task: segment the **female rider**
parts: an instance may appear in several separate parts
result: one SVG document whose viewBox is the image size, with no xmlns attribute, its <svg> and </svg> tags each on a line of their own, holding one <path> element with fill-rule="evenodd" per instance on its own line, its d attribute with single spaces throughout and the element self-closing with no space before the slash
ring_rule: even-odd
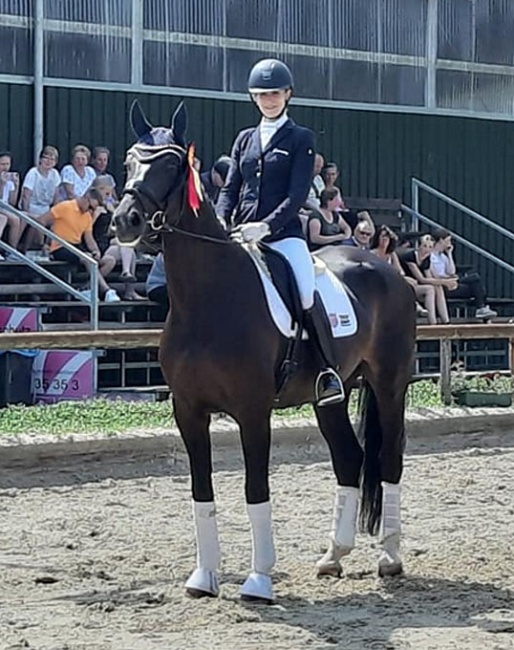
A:
<svg viewBox="0 0 514 650">
<path fill-rule="evenodd" d="M 298 212 L 305 202 L 309 192 L 314 164 L 314 135 L 312 131 L 295 123 L 288 117 L 287 107 L 293 91 L 293 78 L 290 70 L 282 61 L 265 58 L 254 65 L 248 78 L 248 90 L 262 117 L 258 126 L 241 131 L 236 138 L 231 155 L 231 164 L 225 185 L 220 194 L 216 208 L 217 216 L 236 226 L 245 242 L 263 241 L 286 258 L 293 269 L 304 311 L 304 324 L 319 356 L 320 371 L 315 386 L 316 399 L 319 406 L 342 401 L 344 397 L 342 382 L 334 368 L 336 364 L 331 347 L 331 331 L 319 306 L 315 305 L 314 293 L 315 287 L 314 268 L 303 232 Z"/>
</svg>

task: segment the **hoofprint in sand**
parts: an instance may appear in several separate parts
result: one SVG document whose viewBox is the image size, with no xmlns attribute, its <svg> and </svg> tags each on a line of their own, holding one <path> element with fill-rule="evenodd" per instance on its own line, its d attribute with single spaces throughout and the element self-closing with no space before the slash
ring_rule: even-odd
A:
<svg viewBox="0 0 514 650">
<path fill-rule="evenodd" d="M 274 607 L 241 603 L 237 589 L 247 574 L 251 554 L 249 529 L 244 502 L 242 461 L 239 449 L 228 447 L 215 453 L 215 480 L 223 558 L 220 598 L 197 601 L 185 597 L 183 585 L 194 564 L 194 543 L 187 462 L 181 451 L 157 457 L 126 456 L 47 460 L 37 467 L 2 469 L 0 481 L 0 578 L 0 649 L 77 650 L 179 650 L 193 648 L 243 650 L 247 648 L 295 650 L 303 648 L 356 650 L 390 648 L 485 650 L 514 648 L 514 582 L 512 540 L 514 533 L 513 436 L 488 433 L 413 440 L 409 443 L 402 491 L 404 578 L 380 580 L 376 577 L 378 541 L 360 535 L 355 551 L 346 562 L 344 579 L 315 579 L 315 563 L 326 546 L 333 502 L 334 477 L 322 444 L 274 449 L 271 476 L 277 557 Z"/>
</svg>

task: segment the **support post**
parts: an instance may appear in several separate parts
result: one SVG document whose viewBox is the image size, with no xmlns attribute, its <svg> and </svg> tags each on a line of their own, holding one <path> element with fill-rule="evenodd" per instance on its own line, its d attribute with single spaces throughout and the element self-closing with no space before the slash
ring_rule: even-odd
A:
<svg viewBox="0 0 514 650">
<path fill-rule="evenodd" d="M 452 404 L 451 381 L 451 357 L 452 351 L 450 339 L 442 338 L 440 342 L 440 362 L 441 386 L 440 384 L 441 392 L 441 398 L 444 405 L 448 406 Z"/>
<path fill-rule="evenodd" d="M 34 39 L 33 58 L 34 80 L 33 86 L 34 100 L 34 111 L 33 152 L 34 164 L 37 165 L 40 152 L 43 146 L 44 120 L 44 0 L 35 0 L 34 7 Z"/>
</svg>

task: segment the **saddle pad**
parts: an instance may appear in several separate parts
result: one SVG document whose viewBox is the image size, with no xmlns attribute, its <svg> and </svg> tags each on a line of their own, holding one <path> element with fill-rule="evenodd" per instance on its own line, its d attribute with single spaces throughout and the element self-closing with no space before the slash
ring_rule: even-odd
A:
<svg viewBox="0 0 514 650">
<path fill-rule="evenodd" d="M 339 338 L 352 335 L 357 331 L 357 320 L 353 306 L 343 285 L 322 261 L 316 259 L 315 280 L 316 288 L 319 293 L 332 329 L 333 338 Z M 267 301 L 269 311 L 279 331 L 287 338 L 294 338 L 296 331 L 296 325 L 293 321 L 290 313 L 270 278 L 264 262 L 259 253 L 250 246 L 244 247 L 257 268 Z M 308 338 L 305 331 L 301 338 Z"/>
</svg>

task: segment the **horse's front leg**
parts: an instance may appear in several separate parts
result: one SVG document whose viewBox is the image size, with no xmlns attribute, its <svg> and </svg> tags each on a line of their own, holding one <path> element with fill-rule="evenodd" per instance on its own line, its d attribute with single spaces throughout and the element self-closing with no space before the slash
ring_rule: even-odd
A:
<svg viewBox="0 0 514 650">
<path fill-rule="evenodd" d="M 174 399 L 174 414 L 189 457 L 192 482 L 193 510 L 195 524 L 197 548 L 197 567 L 186 583 L 186 589 L 188 594 L 195 597 L 210 596 L 217 596 L 219 591 L 217 574 L 220 563 L 220 554 L 212 478 L 211 445 L 209 431 L 210 417 L 208 413 L 184 403 L 178 399 Z"/>
<path fill-rule="evenodd" d="M 241 435 L 246 471 L 245 490 L 248 514 L 251 526 L 252 536 L 252 565 L 250 574 L 240 589 L 240 594 L 243 599 L 262 601 L 269 603 L 273 601 L 273 592 L 271 574 L 275 561 L 275 552 L 273 539 L 269 483 L 269 463 L 271 438 L 270 421 L 270 411 L 266 410 L 257 414 L 252 407 L 252 412 L 238 419 L 241 429 Z"/>
</svg>

